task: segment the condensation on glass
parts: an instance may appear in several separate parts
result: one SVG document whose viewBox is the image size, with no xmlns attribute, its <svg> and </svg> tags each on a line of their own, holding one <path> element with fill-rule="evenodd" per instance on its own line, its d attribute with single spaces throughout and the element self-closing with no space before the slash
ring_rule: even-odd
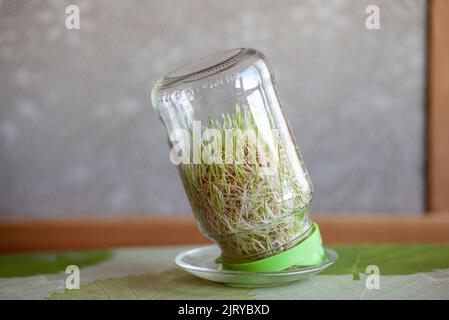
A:
<svg viewBox="0 0 449 320">
<path fill-rule="evenodd" d="M 222 259 L 228 262 L 242 262 L 253 261 L 273 255 L 293 247 L 309 234 L 312 224 L 309 218 L 309 207 L 312 196 L 312 185 L 284 114 L 276 88 L 273 72 L 267 59 L 261 52 L 254 49 L 241 48 L 221 52 L 176 69 L 158 81 L 152 92 L 152 104 L 163 122 L 169 138 L 170 157 L 176 165 L 200 230 L 203 234 L 216 242 L 222 250 Z"/>
</svg>

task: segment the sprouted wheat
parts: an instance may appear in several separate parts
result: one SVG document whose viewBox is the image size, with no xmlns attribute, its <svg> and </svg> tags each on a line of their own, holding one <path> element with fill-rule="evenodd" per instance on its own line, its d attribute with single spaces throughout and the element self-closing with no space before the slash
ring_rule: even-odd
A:
<svg viewBox="0 0 449 320">
<path fill-rule="evenodd" d="M 202 231 L 218 243 L 222 251 L 222 258 L 228 262 L 243 262 L 257 260 L 283 251 L 298 243 L 307 233 L 311 225 L 308 215 L 310 198 L 303 194 L 299 182 L 296 178 L 280 136 L 275 136 L 277 149 L 277 165 L 275 174 L 262 174 L 262 169 L 274 165 L 269 163 L 261 163 L 257 156 L 255 161 L 251 161 L 250 156 L 259 153 L 256 146 L 243 139 L 243 160 L 235 163 L 218 163 L 180 164 L 178 168 L 194 213 Z M 209 119 L 208 127 L 221 131 L 224 138 L 226 129 L 238 129 L 242 131 L 253 131 L 255 135 L 259 134 L 254 118 L 248 107 L 237 105 L 235 113 L 223 115 L 222 121 Z M 193 145 L 193 153 L 198 152 L 207 147 L 202 143 L 198 146 Z M 264 139 L 259 139 L 263 142 L 257 146 L 266 151 L 271 149 L 264 145 Z M 234 157 L 237 150 L 234 146 Z"/>
</svg>

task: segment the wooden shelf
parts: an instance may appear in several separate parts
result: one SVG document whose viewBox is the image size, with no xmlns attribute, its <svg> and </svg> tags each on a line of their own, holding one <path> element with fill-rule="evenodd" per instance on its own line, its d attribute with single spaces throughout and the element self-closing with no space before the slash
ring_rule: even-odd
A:
<svg viewBox="0 0 449 320">
<path fill-rule="evenodd" d="M 108 248 L 113 247 L 148 246 L 202 243 L 211 242 L 199 233 L 193 218 L 177 217 L 169 218 L 90 218 L 71 220 L 66 219 L 20 220 L 0 221 L 0 252 L 26 252 Z M 438 215 L 403 216 L 393 216 L 381 215 L 361 216 L 339 215 L 314 217 L 315 221 L 319 224 L 326 243 L 449 243 L 449 215 L 445 214 Z"/>
</svg>

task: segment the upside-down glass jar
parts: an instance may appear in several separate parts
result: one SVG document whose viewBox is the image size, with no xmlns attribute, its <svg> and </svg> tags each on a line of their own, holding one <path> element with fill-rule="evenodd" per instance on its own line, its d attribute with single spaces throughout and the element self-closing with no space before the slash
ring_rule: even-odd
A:
<svg viewBox="0 0 449 320">
<path fill-rule="evenodd" d="M 324 254 L 318 227 L 309 220 L 309 208 L 313 193 L 310 179 L 290 130 L 279 99 L 272 70 L 265 56 L 255 49 L 240 48 L 217 53 L 174 70 L 158 81 L 152 91 L 152 104 L 163 123 L 169 138 L 170 158 L 177 167 L 199 229 L 203 234 L 217 243 L 221 250 L 220 262 L 228 269 L 259 271 L 277 271 L 298 265 L 312 265 L 320 263 Z"/>
</svg>

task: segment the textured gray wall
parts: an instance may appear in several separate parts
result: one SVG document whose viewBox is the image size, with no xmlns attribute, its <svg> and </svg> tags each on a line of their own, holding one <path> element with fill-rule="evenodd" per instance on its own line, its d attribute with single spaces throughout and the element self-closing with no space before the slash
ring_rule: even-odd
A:
<svg viewBox="0 0 449 320">
<path fill-rule="evenodd" d="M 426 5 L 424 0 L 383 1 L 379 0 L 246 1 L 136 1 L 103 0 L 91 1 L 54 1 L 0 0 L 0 217 L 153 214 L 189 214 L 190 210 L 175 169 L 169 161 L 164 132 L 150 106 L 149 91 L 157 79 L 172 68 L 214 51 L 237 47 L 254 47 L 266 53 L 274 68 L 285 107 L 315 186 L 314 212 L 421 212 L 424 205 L 424 116 Z M 65 6 L 78 3 L 81 9 L 81 31 L 65 30 Z M 381 11 L 381 31 L 368 31 L 365 27 L 365 6 L 377 4 Z"/>
</svg>

